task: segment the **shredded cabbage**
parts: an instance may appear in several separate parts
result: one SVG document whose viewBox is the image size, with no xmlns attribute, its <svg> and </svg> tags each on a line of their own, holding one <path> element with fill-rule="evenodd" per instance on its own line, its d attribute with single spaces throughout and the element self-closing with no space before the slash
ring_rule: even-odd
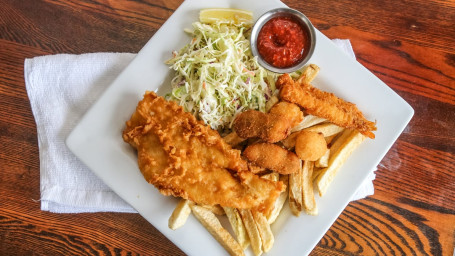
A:
<svg viewBox="0 0 455 256">
<path fill-rule="evenodd" d="M 251 56 L 250 43 L 247 38 L 249 30 L 249 26 L 223 23 L 207 24 L 196 22 L 192 24 L 194 30 L 189 32 L 192 37 L 191 42 L 178 51 L 173 51 L 173 58 L 166 62 L 175 72 L 175 77 L 171 80 L 172 92 L 166 95 L 166 99 L 176 101 L 188 111 L 214 129 L 220 130 L 231 127 L 235 115 L 247 109 L 253 109 L 265 112 L 265 103 L 276 91 L 275 84 L 276 74 L 266 70 L 259 65 L 256 57 Z"/>
</svg>

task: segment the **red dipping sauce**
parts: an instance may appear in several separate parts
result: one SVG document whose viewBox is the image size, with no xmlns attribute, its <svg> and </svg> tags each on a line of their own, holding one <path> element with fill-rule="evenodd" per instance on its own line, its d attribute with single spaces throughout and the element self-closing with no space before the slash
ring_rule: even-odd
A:
<svg viewBox="0 0 455 256">
<path fill-rule="evenodd" d="M 266 23 L 264 25 L 261 29 L 258 36 L 257 43 L 258 52 L 266 62 L 273 66 L 280 68 L 285 68 L 294 66 L 302 60 L 308 52 L 310 43 L 308 33 L 300 24 L 299 22 L 292 18 L 284 16 L 286 17 L 279 17 L 273 18 Z"/>
</svg>

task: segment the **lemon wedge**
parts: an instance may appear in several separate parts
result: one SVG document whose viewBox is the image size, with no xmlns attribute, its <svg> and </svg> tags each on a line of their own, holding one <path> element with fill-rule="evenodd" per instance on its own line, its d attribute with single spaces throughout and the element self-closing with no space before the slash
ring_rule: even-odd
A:
<svg viewBox="0 0 455 256">
<path fill-rule="evenodd" d="M 247 24 L 251 24 L 253 20 L 253 13 L 250 11 L 240 9 L 224 8 L 211 8 L 209 9 L 202 9 L 199 16 L 200 22 L 210 24 L 218 22 L 231 22 L 235 24 L 239 24 L 243 23 Z"/>
</svg>

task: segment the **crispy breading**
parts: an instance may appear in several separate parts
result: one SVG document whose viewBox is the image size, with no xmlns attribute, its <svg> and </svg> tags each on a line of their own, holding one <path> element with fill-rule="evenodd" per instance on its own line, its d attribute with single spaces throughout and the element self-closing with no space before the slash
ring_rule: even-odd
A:
<svg viewBox="0 0 455 256">
<path fill-rule="evenodd" d="M 326 141 L 322 133 L 317 133 L 317 132 L 302 130 L 299 134 L 296 140 L 295 151 L 299 158 L 303 160 L 314 161 L 318 160 L 319 158 L 323 156 L 328 149 Z"/>
<path fill-rule="evenodd" d="M 242 155 L 255 164 L 260 167 L 266 168 L 272 170 L 281 174 L 288 174 L 293 173 L 298 171 L 300 167 L 300 161 L 296 154 L 281 147 L 277 145 L 269 143 L 258 143 L 249 146 L 245 149 Z"/>
<path fill-rule="evenodd" d="M 356 129 L 363 134 L 371 138 L 376 137 L 372 131 L 376 131 L 376 126 L 374 122 L 368 121 L 358 109 L 355 104 L 343 100 L 331 93 L 325 92 L 318 89 L 309 84 L 303 84 L 295 82 L 288 74 L 283 74 L 278 79 L 276 83 L 277 87 L 281 88 L 280 95 L 281 100 L 283 100 L 294 103 L 305 109 L 305 111 L 309 114 L 328 119 L 331 122 L 339 126 L 346 128 L 351 128 Z"/>
<path fill-rule="evenodd" d="M 269 113 L 265 113 L 253 110 L 249 110 L 239 114 L 234 121 L 233 128 L 237 135 L 242 138 L 249 138 L 258 137 L 267 142 L 274 143 L 286 138 L 290 133 L 291 129 L 303 120 L 303 114 L 298 106 L 294 104 L 286 102 L 280 102 L 272 107 Z"/>
<path fill-rule="evenodd" d="M 126 122 L 126 128 L 123 132 L 123 139 L 137 149 L 138 154 L 138 165 L 145 179 L 159 189 L 162 194 L 185 198 L 200 204 L 213 205 L 217 204 L 224 206 L 244 209 L 253 208 L 260 211 L 267 212 L 272 208 L 276 199 L 285 188 L 282 182 L 275 182 L 263 179 L 255 175 L 248 170 L 247 162 L 241 158 L 240 151 L 233 149 L 222 139 L 218 133 L 207 126 L 175 103 L 167 101 L 152 92 L 147 92 L 139 103 L 136 110 L 130 120 Z"/>
</svg>

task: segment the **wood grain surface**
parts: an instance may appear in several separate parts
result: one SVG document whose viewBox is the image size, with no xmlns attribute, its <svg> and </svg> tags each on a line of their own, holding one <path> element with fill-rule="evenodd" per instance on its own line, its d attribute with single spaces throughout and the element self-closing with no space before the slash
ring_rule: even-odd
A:
<svg viewBox="0 0 455 256">
<path fill-rule="evenodd" d="M 359 61 L 408 102 L 415 110 L 415 116 L 380 164 L 375 182 L 375 194 L 365 199 L 350 203 L 310 255 L 453 255 L 455 238 L 455 1 L 431 0 L 350 0 L 331 1 L 327 0 L 285 0 L 286 4 L 306 14 L 320 31 L 330 38 L 349 38 Z M 181 0 L 138 0 L 134 1 L 90 0 L 83 1 L 43 0 L 28 1 L 12 0 L 0 0 L 0 255 L 184 255 L 180 250 L 138 214 L 112 213 L 57 214 L 40 211 L 39 160 L 36 127 L 24 83 L 23 66 L 25 58 L 60 53 L 115 52 L 138 52 L 182 2 Z"/>
</svg>

